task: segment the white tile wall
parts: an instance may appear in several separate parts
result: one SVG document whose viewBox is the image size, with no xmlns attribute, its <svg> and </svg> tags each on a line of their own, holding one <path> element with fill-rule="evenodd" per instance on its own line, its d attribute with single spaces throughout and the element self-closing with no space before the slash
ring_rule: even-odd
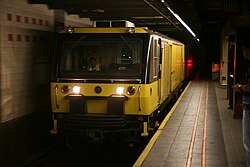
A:
<svg viewBox="0 0 250 167">
<path fill-rule="evenodd" d="M 92 27 L 93 23 L 90 19 L 86 18 L 81 18 L 81 19 L 77 16 L 79 15 L 70 15 L 70 16 L 65 14 L 65 26 L 70 26 L 74 27 L 75 26 L 79 26 L 79 25 L 83 27 Z"/>
<path fill-rule="evenodd" d="M 0 96 L 1 107 L 0 114 L 0 123 L 2 123 L 19 117 L 35 111 L 40 106 L 35 106 L 34 100 L 39 93 L 34 92 L 36 86 L 44 84 L 49 84 L 51 70 L 50 68 L 52 55 L 54 50 L 53 48 L 54 40 L 54 11 L 48 9 L 46 5 L 32 5 L 27 3 L 27 0 L 0 0 Z M 63 17 L 65 17 L 65 25 L 78 26 L 92 26 L 92 22 L 88 19 L 81 19 L 77 16 L 69 16 L 65 13 Z"/>
</svg>

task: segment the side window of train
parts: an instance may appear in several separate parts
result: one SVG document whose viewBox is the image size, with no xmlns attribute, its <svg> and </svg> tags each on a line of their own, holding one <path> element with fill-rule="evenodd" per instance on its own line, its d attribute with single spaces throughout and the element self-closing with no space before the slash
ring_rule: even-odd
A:
<svg viewBox="0 0 250 167">
<path fill-rule="evenodd" d="M 150 51 L 150 59 L 149 70 L 150 68 L 149 82 L 153 82 L 157 80 L 158 79 L 159 69 L 160 53 L 160 49 L 161 49 L 159 44 L 158 39 L 153 39 L 151 44 Z"/>
</svg>

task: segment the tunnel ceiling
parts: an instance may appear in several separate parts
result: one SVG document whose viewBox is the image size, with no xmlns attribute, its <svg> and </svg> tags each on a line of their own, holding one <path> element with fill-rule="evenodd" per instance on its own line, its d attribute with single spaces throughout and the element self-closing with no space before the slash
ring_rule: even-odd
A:
<svg viewBox="0 0 250 167">
<path fill-rule="evenodd" d="M 89 18 L 94 21 L 97 20 L 128 20 L 132 22 L 137 26 L 147 27 L 165 34 L 171 37 L 173 37 L 185 43 L 196 42 L 196 40 L 186 29 L 173 15 L 166 7 L 170 7 L 185 21 L 198 37 L 205 32 L 219 32 L 227 19 L 233 17 L 242 15 L 242 0 L 167 0 L 144 0 L 70 0 L 27 0 L 31 4 L 47 4 L 50 9 L 63 9 L 69 14 L 75 14 L 85 18 Z"/>
</svg>

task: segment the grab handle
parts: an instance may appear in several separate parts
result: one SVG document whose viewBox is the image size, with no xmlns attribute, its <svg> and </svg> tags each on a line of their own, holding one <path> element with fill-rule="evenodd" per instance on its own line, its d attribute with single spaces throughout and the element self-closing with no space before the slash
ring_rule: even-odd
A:
<svg viewBox="0 0 250 167">
<path fill-rule="evenodd" d="M 141 94 L 141 86 L 139 86 L 138 89 L 138 101 L 139 107 L 139 111 L 141 111 L 141 102 L 140 98 Z"/>
<path fill-rule="evenodd" d="M 58 85 L 56 85 L 55 88 L 55 96 L 56 108 L 59 109 L 58 95 Z"/>
</svg>

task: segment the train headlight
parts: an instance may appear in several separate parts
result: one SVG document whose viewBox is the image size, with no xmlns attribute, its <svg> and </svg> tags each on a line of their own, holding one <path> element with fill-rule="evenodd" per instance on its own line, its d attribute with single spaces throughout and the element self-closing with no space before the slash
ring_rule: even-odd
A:
<svg viewBox="0 0 250 167">
<path fill-rule="evenodd" d="M 131 26 L 128 30 L 128 33 L 133 34 L 135 33 L 135 29 L 132 27 Z"/>
<path fill-rule="evenodd" d="M 74 86 L 73 89 L 73 93 L 78 94 L 80 93 L 81 88 L 78 86 Z"/>
<path fill-rule="evenodd" d="M 131 86 L 127 87 L 127 93 L 128 95 L 132 95 L 135 94 L 135 87 L 134 86 Z"/>
<path fill-rule="evenodd" d="M 61 89 L 61 92 L 65 94 L 69 93 L 70 89 L 71 88 L 67 85 L 63 85 Z"/>
<path fill-rule="evenodd" d="M 124 87 L 117 87 L 116 89 L 116 93 L 120 95 L 122 95 L 124 92 Z"/>
<path fill-rule="evenodd" d="M 69 34 L 73 34 L 74 33 L 74 29 L 75 28 L 69 27 L 67 31 L 68 31 Z"/>
</svg>

